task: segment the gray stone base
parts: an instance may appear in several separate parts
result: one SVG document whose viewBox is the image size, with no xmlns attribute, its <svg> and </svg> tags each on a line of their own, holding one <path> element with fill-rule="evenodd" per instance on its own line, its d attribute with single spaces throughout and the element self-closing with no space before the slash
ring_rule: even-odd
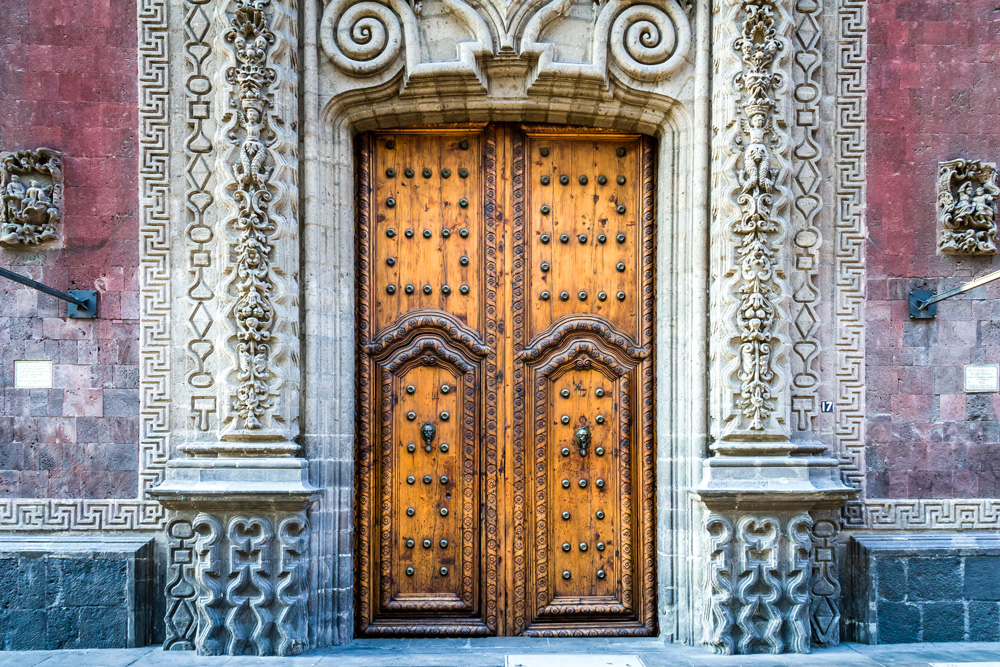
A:
<svg viewBox="0 0 1000 667">
<path fill-rule="evenodd" d="M 7 650 L 90 648 L 128 648 L 148 645 L 152 640 L 152 606 L 156 597 L 153 579 L 153 540 L 143 536 L 129 537 L 93 536 L 86 539 L 53 537 L 46 539 L 36 537 L 0 536 L 0 648 Z"/>
<path fill-rule="evenodd" d="M 880 535 L 858 535 L 851 538 L 847 563 L 850 579 L 845 613 L 847 637 L 851 640 L 873 644 L 917 642 L 1000 641 L 1000 535 L 993 533 L 935 533 Z"/>
</svg>

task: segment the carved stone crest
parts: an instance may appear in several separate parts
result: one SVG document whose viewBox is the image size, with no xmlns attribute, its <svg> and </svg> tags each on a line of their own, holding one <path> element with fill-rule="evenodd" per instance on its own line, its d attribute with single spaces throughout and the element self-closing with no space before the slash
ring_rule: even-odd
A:
<svg viewBox="0 0 1000 667">
<path fill-rule="evenodd" d="M 62 159 L 58 152 L 47 148 L 0 153 L 0 192 L 3 200 L 0 209 L 0 244 L 12 246 L 19 245 L 34 245 L 53 241 L 58 238 L 57 229 L 62 213 L 63 187 Z"/>
<path fill-rule="evenodd" d="M 991 255 L 997 253 L 996 240 L 995 201 L 1000 189 L 997 185 L 997 173 L 994 165 L 976 160 L 957 160 L 939 163 L 938 192 L 938 217 L 940 224 L 939 251 L 946 254 Z"/>
</svg>

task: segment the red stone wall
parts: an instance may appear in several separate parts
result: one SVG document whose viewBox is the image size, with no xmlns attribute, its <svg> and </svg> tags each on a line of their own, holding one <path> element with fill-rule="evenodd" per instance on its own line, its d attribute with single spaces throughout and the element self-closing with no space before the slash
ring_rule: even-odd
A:
<svg viewBox="0 0 1000 667">
<path fill-rule="evenodd" d="M 102 293 L 98 320 L 66 320 L 66 303 L 0 278 L 0 497 L 102 498 L 135 497 L 137 490 L 138 440 L 138 219 L 136 144 L 137 111 L 136 72 L 137 45 L 135 0 L 14 0 L 0 3 L 4 19 L 0 23 L 0 151 L 48 147 L 64 152 L 65 210 L 61 244 L 40 250 L 0 249 L 0 265 L 61 289 L 97 289 Z M 13 362 L 17 359 L 51 359 L 54 365 L 53 390 L 13 390 Z"/>
<path fill-rule="evenodd" d="M 868 104 L 868 291 L 866 340 L 868 429 L 867 497 L 915 498 L 1000 497 L 1000 401 L 997 394 L 963 394 L 964 363 L 1000 363 L 1000 284 L 939 304 L 937 320 L 909 321 L 906 300 L 911 288 L 941 290 L 1000 268 L 1000 260 L 937 255 L 936 184 L 938 162 L 961 157 L 1000 163 L 1000 10 L 993 0 L 881 0 L 869 3 Z"/>
</svg>

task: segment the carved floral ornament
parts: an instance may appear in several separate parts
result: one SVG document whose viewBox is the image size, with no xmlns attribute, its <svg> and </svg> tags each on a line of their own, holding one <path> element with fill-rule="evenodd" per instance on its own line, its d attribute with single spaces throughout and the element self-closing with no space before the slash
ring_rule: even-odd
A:
<svg viewBox="0 0 1000 667">
<path fill-rule="evenodd" d="M 538 61 L 536 76 L 545 75 L 597 78 L 606 82 L 609 64 L 613 64 L 620 72 L 639 81 L 657 81 L 665 78 L 687 62 L 692 38 L 689 17 L 690 3 L 685 0 L 651 0 L 636 2 L 625 0 L 596 1 L 589 3 L 593 26 L 589 36 L 589 61 L 584 63 L 556 61 L 552 44 L 544 39 L 546 27 L 574 12 L 580 0 L 552 0 L 547 3 L 506 3 L 499 0 L 480 0 L 475 7 L 460 0 L 441 0 L 445 10 L 467 27 L 468 40 L 459 43 L 457 60 L 430 62 L 422 61 L 419 28 L 424 3 L 401 0 L 333 0 L 325 9 L 320 30 L 322 48 L 337 67 L 348 75 L 362 77 L 405 68 L 407 78 L 453 74 L 464 71 L 479 78 L 478 60 L 495 54 L 516 52 Z"/>
<path fill-rule="evenodd" d="M 733 150 L 739 154 L 734 180 L 739 214 L 732 224 L 733 233 L 738 240 L 737 255 L 738 262 L 735 295 L 738 301 L 736 322 L 739 339 L 739 367 L 737 373 L 741 388 L 737 406 L 752 431 L 764 430 L 776 408 L 775 387 L 778 380 L 773 364 L 776 345 L 780 344 L 775 333 L 777 304 L 782 296 L 782 287 L 776 274 L 778 263 L 777 239 L 781 236 L 784 223 L 776 216 L 775 201 L 780 198 L 777 188 L 780 172 L 776 151 L 781 141 L 775 122 L 776 103 L 775 92 L 781 84 L 781 76 L 775 64 L 776 58 L 784 46 L 777 36 L 776 22 L 779 9 L 772 0 L 735 0 L 740 10 L 740 33 L 732 45 L 742 61 L 733 81 L 737 94 L 738 130 L 734 137 Z"/>
<path fill-rule="evenodd" d="M 235 248 L 236 298 L 234 312 L 237 331 L 238 377 L 239 384 L 232 405 L 246 429 L 261 429 L 263 414 L 272 407 L 269 362 L 274 314 L 272 295 L 271 265 L 276 224 L 270 211 L 272 196 L 269 183 L 274 168 L 270 146 L 275 136 L 269 125 L 269 108 L 271 104 L 268 88 L 275 81 L 275 72 L 269 64 L 269 52 L 275 41 L 268 12 L 269 0 L 238 0 L 225 39 L 231 45 L 236 63 L 227 73 L 227 79 L 237 93 L 240 107 L 234 110 L 242 136 L 238 138 L 238 158 L 232 169 L 232 195 L 239 209 L 231 224 L 238 235 Z"/>
</svg>

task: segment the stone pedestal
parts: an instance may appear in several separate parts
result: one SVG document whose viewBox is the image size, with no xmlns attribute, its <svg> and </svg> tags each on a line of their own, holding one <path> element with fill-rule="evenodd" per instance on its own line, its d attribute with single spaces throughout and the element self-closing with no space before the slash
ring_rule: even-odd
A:
<svg viewBox="0 0 1000 667">
<path fill-rule="evenodd" d="M 816 457 L 786 457 L 717 456 L 705 461 L 705 477 L 695 493 L 707 510 L 703 525 L 707 534 L 704 589 L 707 601 L 704 642 L 721 654 L 809 652 L 812 644 L 827 646 L 839 643 L 839 584 L 837 576 L 835 539 L 839 522 L 824 517 L 824 512 L 839 508 L 855 491 L 841 483 L 835 459 Z"/>
<path fill-rule="evenodd" d="M 307 483 L 305 460 L 294 458 L 233 458 L 225 459 L 179 459 L 168 464 L 168 479 L 150 494 L 172 511 L 167 525 L 168 559 L 165 592 L 167 600 L 165 650 L 196 650 L 199 655 L 297 655 L 308 647 L 307 605 L 309 596 L 309 523 L 306 510 L 318 493 Z"/>
</svg>

